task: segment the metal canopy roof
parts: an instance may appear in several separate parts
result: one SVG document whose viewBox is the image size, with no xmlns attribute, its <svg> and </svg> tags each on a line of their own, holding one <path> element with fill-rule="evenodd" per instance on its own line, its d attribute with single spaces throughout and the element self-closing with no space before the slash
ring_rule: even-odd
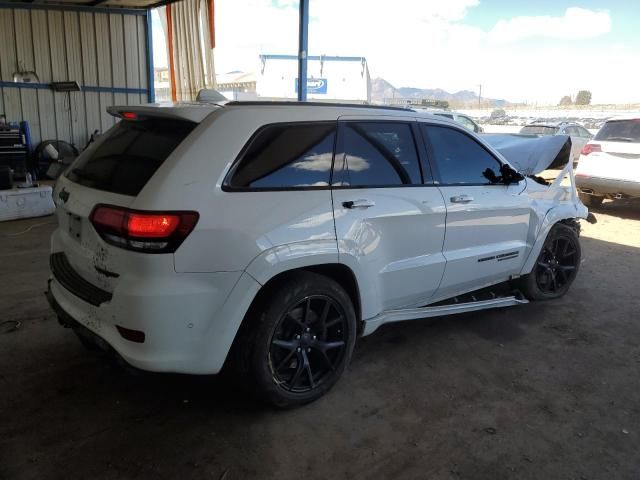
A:
<svg viewBox="0 0 640 480">
<path fill-rule="evenodd" d="M 146 9 L 153 8 L 173 3 L 180 0 L 7 0 L 0 2 L 4 6 L 13 6 L 17 8 L 23 7 L 30 8 L 82 8 L 93 9 L 97 7 L 102 8 L 142 9 Z"/>
</svg>

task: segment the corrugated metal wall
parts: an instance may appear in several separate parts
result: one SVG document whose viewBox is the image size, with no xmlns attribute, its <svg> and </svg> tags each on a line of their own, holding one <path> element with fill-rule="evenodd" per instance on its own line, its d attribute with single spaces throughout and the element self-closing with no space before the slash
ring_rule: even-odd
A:
<svg viewBox="0 0 640 480">
<path fill-rule="evenodd" d="M 148 102 L 147 37 L 147 18 L 144 12 L 130 14 L 68 10 L 0 8 L 0 113 L 4 113 L 8 121 L 29 121 L 34 146 L 46 139 L 72 140 L 79 148 L 83 147 L 94 130 L 106 131 L 115 120 L 105 111 L 108 106 L 116 104 L 139 104 Z M 51 81 L 78 81 L 82 91 L 69 94 L 54 92 L 47 86 Z M 39 79 L 39 85 L 12 84 L 15 71 L 35 71 Z"/>
</svg>

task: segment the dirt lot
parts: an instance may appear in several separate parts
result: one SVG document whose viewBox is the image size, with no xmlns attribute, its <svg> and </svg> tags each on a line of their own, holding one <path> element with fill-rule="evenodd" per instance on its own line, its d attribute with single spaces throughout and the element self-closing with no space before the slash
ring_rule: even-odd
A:
<svg viewBox="0 0 640 480">
<path fill-rule="evenodd" d="M 296 411 L 273 411 L 246 400 L 218 378 L 158 375 L 130 376 L 85 351 L 72 333 L 58 326 L 43 297 L 47 275 L 48 238 L 53 226 L 51 218 L 0 224 L 0 319 L 22 321 L 21 329 L 9 333 L 9 325 L 0 325 L 0 479 L 69 479 L 198 478 L 217 479 L 265 478 L 594 479 L 639 479 L 640 467 L 640 206 L 606 204 L 596 211 L 598 225 L 583 225 L 583 266 L 576 282 L 566 298 L 554 302 L 387 326 L 359 342 L 350 371 L 326 398 Z"/>
</svg>

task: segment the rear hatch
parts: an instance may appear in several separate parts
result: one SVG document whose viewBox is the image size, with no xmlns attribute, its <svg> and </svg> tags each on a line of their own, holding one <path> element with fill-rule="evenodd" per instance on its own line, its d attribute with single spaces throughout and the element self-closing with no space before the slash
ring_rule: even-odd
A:
<svg viewBox="0 0 640 480">
<path fill-rule="evenodd" d="M 143 188 L 179 144 L 184 141 L 197 125 L 194 121 L 179 118 L 157 117 L 150 114 L 147 106 L 146 113 L 121 112 L 123 118 L 93 145 L 82 153 L 58 181 L 54 192 L 59 226 L 52 241 L 52 253 L 58 253 L 57 259 L 69 263 L 65 265 L 85 280 L 107 292 L 113 292 L 121 273 L 135 271 L 153 273 L 154 268 L 173 268 L 173 255 L 144 255 L 135 250 L 114 245 L 119 233 L 117 223 L 124 221 L 122 215 L 126 214 Z M 99 205 L 108 205 L 107 209 L 102 209 L 102 222 L 108 228 L 97 229 L 91 219 L 92 212 L 100 210 Z M 138 223 L 144 228 L 148 219 L 142 216 Z M 65 263 L 57 266 L 64 269 Z"/>
<path fill-rule="evenodd" d="M 576 174 L 586 176 L 627 181 L 640 182 L 640 119 L 632 119 L 628 120 L 614 120 L 606 122 L 594 138 L 583 148 Z"/>
</svg>

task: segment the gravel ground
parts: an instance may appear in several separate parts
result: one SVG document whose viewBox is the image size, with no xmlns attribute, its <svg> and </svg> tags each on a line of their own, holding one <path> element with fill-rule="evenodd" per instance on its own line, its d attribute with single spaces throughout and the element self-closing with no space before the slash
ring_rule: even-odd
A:
<svg viewBox="0 0 640 480">
<path fill-rule="evenodd" d="M 375 334 L 359 341 L 350 370 L 329 395 L 309 406 L 293 411 L 274 411 L 247 400 L 219 378 L 166 375 L 131 376 L 84 350 L 71 332 L 58 326 L 43 297 L 47 277 L 48 238 L 54 226 L 51 218 L 0 224 L 1 320 L 20 320 L 20 329 L 11 332 L 9 324 L 0 325 L 0 479 L 99 479 L 174 478 L 213 479 L 269 478 L 590 479 L 640 479 L 640 298 L 637 281 L 640 270 L 640 206 L 623 203 L 606 203 L 596 211 L 599 223 L 583 225 L 583 265 L 571 292 L 561 300 L 506 309 L 384 326 Z"/>
</svg>

